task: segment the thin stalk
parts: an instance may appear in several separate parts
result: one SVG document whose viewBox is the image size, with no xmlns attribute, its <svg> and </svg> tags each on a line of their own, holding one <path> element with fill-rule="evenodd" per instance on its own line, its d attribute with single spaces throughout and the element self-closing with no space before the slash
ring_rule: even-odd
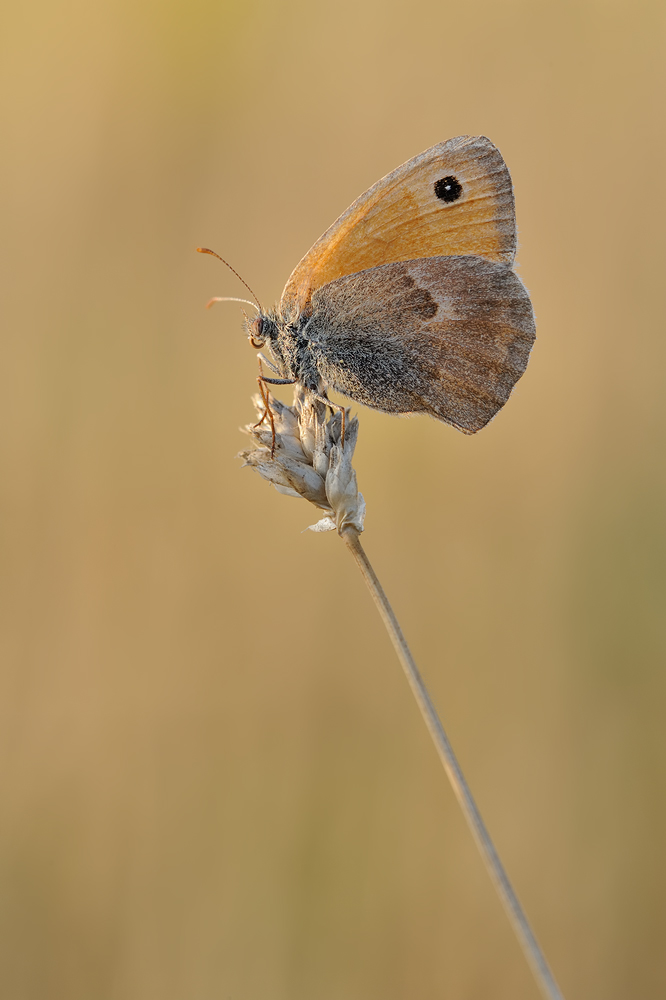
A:
<svg viewBox="0 0 666 1000">
<path fill-rule="evenodd" d="M 357 564 L 380 613 L 453 789 L 483 859 L 542 994 L 548 1000 L 564 1000 L 562 995 L 492 842 L 437 713 L 390 604 L 361 544 L 358 532 L 352 526 L 342 530 L 342 536 Z"/>
</svg>

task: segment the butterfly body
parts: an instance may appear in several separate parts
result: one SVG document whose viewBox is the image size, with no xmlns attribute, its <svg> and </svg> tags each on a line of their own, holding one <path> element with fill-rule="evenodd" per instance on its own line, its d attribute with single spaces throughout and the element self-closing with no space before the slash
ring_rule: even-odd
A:
<svg viewBox="0 0 666 1000">
<path fill-rule="evenodd" d="M 482 428 L 506 402 L 512 389 L 525 370 L 535 335 L 534 318 L 528 293 L 512 269 L 516 245 L 513 193 L 509 173 L 497 149 L 484 137 L 461 137 L 431 148 L 388 175 L 357 200 L 315 244 L 290 277 L 277 310 L 260 314 L 248 328 L 253 346 L 269 345 L 281 379 L 297 382 L 321 398 L 329 387 L 360 403 L 390 413 L 426 412 L 470 434 Z"/>
</svg>

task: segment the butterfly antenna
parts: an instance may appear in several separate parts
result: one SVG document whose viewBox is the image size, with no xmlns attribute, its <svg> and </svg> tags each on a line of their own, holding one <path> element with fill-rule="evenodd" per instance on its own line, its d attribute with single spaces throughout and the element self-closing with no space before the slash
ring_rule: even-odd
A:
<svg viewBox="0 0 666 1000">
<path fill-rule="evenodd" d="M 208 309 L 217 302 L 221 302 L 232 301 L 247 304 L 260 311 L 260 308 L 252 301 L 240 298 L 232 297 L 212 297 L 206 305 L 207 310 Z M 244 310 L 241 311 L 245 314 Z"/>
<path fill-rule="evenodd" d="M 264 312 L 256 295 L 247 283 L 229 263 L 218 254 L 210 249 L 201 247 L 197 247 L 197 252 L 208 254 L 216 257 L 232 271 L 248 290 L 256 302 L 260 312 Z"/>
</svg>

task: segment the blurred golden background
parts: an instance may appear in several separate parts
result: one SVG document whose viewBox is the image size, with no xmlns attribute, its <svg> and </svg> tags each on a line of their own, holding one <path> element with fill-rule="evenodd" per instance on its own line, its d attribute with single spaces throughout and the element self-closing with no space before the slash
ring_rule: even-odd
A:
<svg viewBox="0 0 666 1000">
<path fill-rule="evenodd" d="M 362 409 L 356 467 L 368 507 L 364 544 L 397 611 L 495 840 L 568 1000 L 666 996 L 665 472 L 664 141 L 665 9 L 661 2 L 481 0 L 460 4 L 376 0 L 158 3 L 154 0 L 42 3 L 8 9 L 2 36 L 3 331 L 0 395 L 1 513 L 0 687 L 2 764 L 0 995 L 8 1000 L 381 1000 L 534 998 L 538 994 L 472 843 L 373 606 L 338 537 L 301 532 L 317 516 L 305 503 L 280 496 L 234 458 L 245 442 L 237 427 L 251 419 L 256 364 L 234 305 L 203 309 L 210 295 L 244 295 L 244 289 L 219 262 L 193 253 L 203 243 L 229 259 L 267 304 L 277 300 L 293 265 L 341 211 L 381 175 L 435 142 L 463 133 L 486 134 L 500 147 L 514 178 L 520 236 L 519 272 L 534 298 L 538 338 L 526 375 L 493 425 L 471 439 L 427 418 L 396 419 Z"/>
</svg>

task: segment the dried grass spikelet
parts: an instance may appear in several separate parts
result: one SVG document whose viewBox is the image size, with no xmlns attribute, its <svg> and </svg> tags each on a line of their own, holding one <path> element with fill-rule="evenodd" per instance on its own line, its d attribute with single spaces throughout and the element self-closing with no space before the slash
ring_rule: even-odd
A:
<svg viewBox="0 0 666 1000">
<path fill-rule="evenodd" d="M 341 441 L 342 414 L 338 411 L 328 418 L 325 404 L 313 398 L 301 387 L 296 386 L 293 405 L 289 406 L 272 397 L 270 402 L 275 428 L 275 448 L 272 456 L 273 434 L 269 420 L 242 428 L 252 439 L 253 446 L 239 455 L 247 466 L 254 468 L 263 478 L 272 483 L 279 492 L 289 496 L 304 498 L 327 514 L 309 529 L 316 531 L 337 530 L 341 535 L 345 528 L 353 528 L 359 533 L 363 531 L 365 503 L 357 488 L 357 481 L 352 461 L 358 435 L 358 418 L 349 418 L 349 411 L 345 411 L 345 426 L 344 445 Z M 264 416 L 265 406 L 259 394 L 252 398 L 260 420 Z"/>
</svg>

